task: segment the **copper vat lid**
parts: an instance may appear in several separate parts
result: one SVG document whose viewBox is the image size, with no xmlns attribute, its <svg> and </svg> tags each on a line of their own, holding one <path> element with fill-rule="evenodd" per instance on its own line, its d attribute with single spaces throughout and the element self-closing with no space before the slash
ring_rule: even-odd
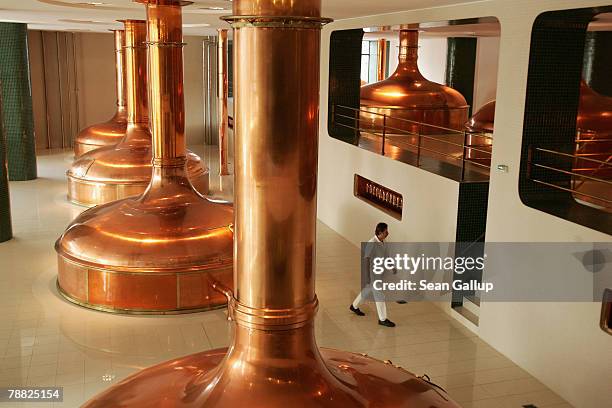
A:
<svg viewBox="0 0 612 408">
<path fill-rule="evenodd" d="M 107 168 L 115 182 L 139 180 L 147 183 L 145 193 L 95 207 L 80 214 L 56 242 L 58 257 L 58 289 L 70 301 L 90 308 L 112 312 L 157 314 L 190 312 L 226 306 L 224 294 L 213 290 L 213 284 L 231 286 L 233 247 L 233 211 L 231 205 L 206 199 L 197 192 L 187 176 L 189 154 L 185 149 L 181 21 L 177 19 L 150 18 L 148 22 L 129 20 L 125 22 L 128 47 L 127 57 L 134 67 L 132 79 L 144 75 L 148 43 L 150 106 L 142 99 L 147 97 L 146 86 L 136 85 L 128 98 L 131 113 L 127 136 L 120 144 L 86 154 L 78 163 L 93 158 L 90 168 Z M 104 157 L 111 157 L 116 161 L 95 166 Z M 150 115 L 151 131 L 147 125 L 147 111 Z"/>
<path fill-rule="evenodd" d="M 612 98 L 600 94 L 587 85 L 585 80 L 581 81 L 579 109 L 577 119 L 577 129 L 581 132 L 595 133 L 601 137 L 610 135 L 612 132 Z"/>
<path fill-rule="evenodd" d="M 162 363 L 131 376 L 91 399 L 84 407 L 144 407 L 161 405 L 175 407 L 340 407 L 459 408 L 440 388 L 398 367 L 358 354 L 317 348 L 314 334 L 314 319 L 318 304 L 315 293 L 316 205 L 320 37 L 321 25 L 329 20 L 320 18 L 321 1 L 233 0 L 234 16 L 227 17 L 234 27 L 235 50 L 243 63 L 236 67 L 235 171 L 236 217 L 234 272 L 235 291 L 218 287 L 227 295 L 234 333 L 231 348 L 205 352 Z M 142 0 L 147 6 L 148 20 L 161 17 L 171 25 L 181 2 L 174 0 Z"/>
<path fill-rule="evenodd" d="M 466 122 L 465 127 L 468 132 L 475 133 L 481 133 L 492 134 L 494 130 L 494 122 L 496 101 L 492 100 L 484 105 Z"/>
<path fill-rule="evenodd" d="M 361 87 L 361 104 L 370 107 L 383 107 L 404 109 L 408 108 L 429 109 L 462 108 L 468 108 L 466 100 L 460 93 L 452 88 L 425 79 L 419 70 L 417 62 L 418 54 L 418 30 L 400 30 L 399 63 L 397 69 L 385 80 Z"/>
<path fill-rule="evenodd" d="M 463 125 L 467 119 L 469 107 L 464 97 L 457 91 L 449 87 L 425 79 L 419 70 L 417 62 L 418 56 L 418 30 L 401 30 L 399 33 L 400 39 L 398 67 L 392 75 L 385 80 L 361 87 L 360 96 L 361 111 L 360 116 L 360 128 L 381 131 L 384 125 L 388 126 L 387 133 L 416 134 L 448 134 L 448 129 L 455 130 L 462 130 Z M 383 115 L 387 115 L 387 120 L 383 120 Z M 394 129 L 401 130 L 397 133 Z"/>
<path fill-rule="evenodd" d="M 125 20 L 127 81 L 127 101 L 128 123 L 125 135 L 118 143 L 91 151 L 78 158 L 67 172 L 69 200 L 80 205 L 93 206 L 140 194 L 145 190 L 151 178 L 152 143 L 148 120 L 147 72 L 146 49 L 146 28 L 145 21 L 139 20 Z M 187 152 L 187 173 L 196 190 L 203 194 L 208 194 L 208 169 L 197 155 Z"/>
<path fill-rule="evenodd" d="M 117 107 L 116 112 L 112 118 L 106 122 L 93 125 L 81 130 L 76 137 L 74 145 L 75 156 L 77 157 L 89 151 L 105 146 L 115 144 L 125 136 L 127 124 L 126 80 L 125 52 L 124 48 L 125 44 L 125 39 L 124 30 L 112 30 L 114 34 L 115 58 L 116 81 Z"/>
<path fill-rule="evenodd" d="M 580 98 L 577 119 L 577 129 L 579 132 L 592 133 L 594 137 L 604 136 L 610 133 L 612 129 L 612 98 L 599 94 L 590 87 L 582 80 L 580 86 Z M 493 133 L 494 128 L 495 110 L 496 101 L 494 100 L 482 106 L 469 120 L 465 125 L 466 129 L 470 132 L 479 133 Z"/>
</svg>

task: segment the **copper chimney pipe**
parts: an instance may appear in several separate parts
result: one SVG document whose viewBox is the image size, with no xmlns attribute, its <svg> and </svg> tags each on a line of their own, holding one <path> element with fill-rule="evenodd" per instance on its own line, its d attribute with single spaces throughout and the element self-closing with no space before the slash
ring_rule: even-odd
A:
<svg viewBox="0 0 612 408">
<path fill-rule="evenodd" d="M 386 78 L 387 66 L 388 50 L 387 41 L 384 39 L 379 39 L 377 43 L 377 51 L 378 49 L 377 58 L 377 81 L 381 81 Z"/>
<path fill-rule="evenodd" d="M 140 195 L 98 206 L 84 212 L 75 219 L 56 243 L 58 258 L 58 289 L 67 299 L 82 306 L 109 312 L 162 314 L 191 312 L 226 306 L 226 296 L 213 288 L 219 285 L 232 287 L 233 212 L 230 204 L 211 201 L 198 194 L 188 177 L 189 155 L 185 145 L 185 119 L 183 79 L 182 21 L 179 3 L 167 0 L 151 0 L 147 5 L 147 22 L 126 23 L 126 31 L 134 25 L 137 53 L 144 57 L 139 75 L 144 75 L 148 46 L 148 112 L 153 140 L 148 139 L 147 150 L 152 151 L 152 163 L 146 167 L 152 174 L 146 190 Z M 149 136 L 149 129 L 145 122 L 145 103 L 137 103 L 133 111 L 131 127 L 143 129 L 142 134 Z M 129 100 L 139 102 L 147 100 L 134 97 L 141 92 L 146 93 L 146 88 L 136 88 Z M 129 142 L 129 146 L 142 146 L 134 139 Z"/>
<path fill-rule="evenodd" d="M 228 29 L 218 29 L 218 42 L 217 42 L 218 56 L 217 60 L 218 66 L 218 113 L 219 117 L 218 121 L 219 125 L 219 153 L 220 175 L 229 175 L 228 162 L 228 152 L 229 148 L 228 143 L 228 97 L 229 93 L 228 82 Z"/>
<path fill-rule="evenodd" d="M 153 406 L 162 401 L 172 407 L 241 407 L 247 405 L 262 407 L 355 407 L 378 406 L 424 408 L 456 408 L 443 391 L 403 370 L 369 357 L 335 350 L 319 350 L 314 339 L 314 319 L 318 304 L 314 288 L 316 208 L 320 30 L 322 24 L 330 20 L 320 18 L 321 0 L 284 1 L 274 0 L 234 0 L 234 16 L 225 18 L 234 26 L 235 53 L 241 57 L 236 70 L 236 195 L 235 292 L 227 291 L 234 334 L 230 350 L 214 350 L 163 363 L 137 373 L 90 400 L 85 407 L 136 407 Z"/>
<path fill-rule="evenodd" d="M 126 132 L 127 124 L 127 119 L 126 82 L 125 77 L 126 73 L 125 52 L 125 35 L 124 30 L 112 30 L 114 34 L 115 62 L 116 82 L 117 104 L 116 112 L 112 118 L 106 122 L 90 126 L 80 131 L 75 140 L 74 147 L 75 157 L 78 157 L 87 152 L 104 146 L 113 145 L 123 138 Z"/>
<path fill-rule="evenodd" d="M 146 35 L 146 23 L 142 20 L 124 20 L 126 38 L 125 55 L 127 68 L 126 75 L 128 125 L 125 135 L 117 144 L 101 148 L 83 155 L 75 161 L 67 173 L 68 183 L 68 199 L 74 203 L 86 206 L 92 206 L 102 204 L 127 197 L 141 194 L 147 187 L 151 178 L 152 143 L 149 125 L 149 114 Z M 197 190 L 203 194 L 208 194 L 208 171 L 199 157 L 190 152 L 188 166 L 190 178 Z"/>
</svg>

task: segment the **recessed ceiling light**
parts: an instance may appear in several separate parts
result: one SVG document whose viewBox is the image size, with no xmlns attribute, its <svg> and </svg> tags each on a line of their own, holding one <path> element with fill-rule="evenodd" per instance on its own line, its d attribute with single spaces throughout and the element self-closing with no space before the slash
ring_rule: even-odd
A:
<svg viewBox="0 0 612 408">
<path fill-rule="evenodd" d="M 193 24 L 186 23 L 188 24 L 183 24 L 183 27 L 189 28 L 200 27 L 208 27 L 211 25 L 207 23 L 191 23 Z"/>
<path fill-rule="evenodd" d="M 83 2 L 75 3 L 80 5 L 99 6 L 103 6 L 110 5 L 110 3 L 101 2 L 97 1 L 91 1 L 87 2 Z"/>
</svg>

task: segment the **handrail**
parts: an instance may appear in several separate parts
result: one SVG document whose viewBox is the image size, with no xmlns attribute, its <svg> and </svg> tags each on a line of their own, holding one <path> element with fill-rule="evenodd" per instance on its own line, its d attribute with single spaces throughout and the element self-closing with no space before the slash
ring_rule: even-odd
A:
<svg viewBox="0 0 612 408">
<path fill-rule="evenodd" d="M 579 191 L 574 189 L 564 187 L 551 183 L 545 182 L 537 179 L 533 179 L 531 180 L 539 184 L 546 185 L 546 186 L 565 191 L 570 192 L 574 194 L 587 197 L 612 204 L 612 201 L 598 196 L 596 196 L 582 192 Z"/>
<path fill-rule="evenodd" d="M 577 154 L 571 154 L 543 148 L 536 147 L 534 150 L 558 155 L 572 158 L 581 160 L 588 161 L 600 164 L 607 166 L 612 166 L 612 163 L 595 159 L 585 157 L 576 155 Z"/>
<path fill-rule="evenodd" d="M 592 152 L 587 154 L 593 156 L 608 156 L 607 160 L 602 160 L 586 157 L 584 153 L 579 153 L 582 149 L 573 144 L 560 145 L 568 149 L 575 149 L 574 154 L 548 148 L 530 146 L 529 165 L 530 169 L 537 168 L 546 171 L 567 175 L 571 184 L 568 186 L 560 185 L 545 179 L 540 172 L 536 175 L 530 170 L 530 180 L 538 184 L 544 185 L 559 190 L 569 192 L 576 196 L 585 197 L 588 201 L 601 207 L 608 212 L 611 208 L 612 201 L 609 196 L 601 191 L 612 191 L 608 186 L 612 186 L 612 177 L 606 175 L 608 171 L 612 170 L 612 152 Z M 543 153 L 555 157 L 567 159 L 571 164 L 571 168 L 564 168 L 548 161 Z M 578 167 L 583 162 L 596 163 L 591 168 L 585 165 Z M 532 152 L 540 152 L 540 155 L 535 156 Z M 604 171 L 606 171 L 603 177 L 598 176 Z M 588 180 L 591 183 L 585 184 Z"/>
<path fill-rule="evenodd" d="M 486 170 L 490 170 L 490 162 L 492 153 L 490 148 L 493 137 L 487 134 L 463 131 L 403 118 L 395 117 L 391 115 L 369 110 L 363 107 L 356 108 L 343 105 L 332 105 L 332 124 L 353 130 L 356 135 L 365 134 L 381 137 L 382 144 L 379 153 L 386 156 L 386 144 L 398 143 L 398 137 L 407 137 L 408 140 L 403 139 L 401 143 L 416 149 L 416 166 L 421 168 L 421 152 L 427 152 L 460 162 L 461 174 L 460 181 L 465 181 L 466 167 L 473 165 Z M 424 141 L 434 142 L 449 147 L 446 149 L 441 146 L 438 150 L 427 145 L 423 146 Z M 441 130 L 441 134 L 435 135 L 424 134 L 423 129 Z M 378 118 L 375 122 L 371 120 L 364 120 L 360 113 L 371 115 Z M 410 129 L 400 128 L 402 123 L 410 124 Z M 389 122 L 399 123 L 400 125 L 390 126 Z M 457 141 L 454 137 L 462 137 L 462 142 Z M 483 143 L 479 143 L 475 138 L 484 139 Z M 402 149 L 402 145 L 394 144 L 397 148 Z M 456 147 L 457 153 L 451 153 Z M 482 157 L 471 157 L 476 154 Z M 350 124 L 344 123 L 348 120 Z"/>
<path fill-rule="evenodd" d="M 442 126 L 425 123 L 403 118 L 394 117 L 390 115 L 382 114 L 381 113 L 360 108 L 359 109 L 342 105 L 335 105 L 338 107 L 348 109 L 354 111 L 362 112 L 379 116 L 388 117 L 393 118 L 391 119 L 414 124 L 421 126 L 427 126 L 432 128 L 439 129 L 463 135 L 464 132 L 456 129 L 447 128 Z M 403 110 L 413 110 L 417 111 L 435 110 L 439 110 L 439 108 L 434 109 L 430 108 L 401 108 Z M 461 108 L 445 108 L 445 110 L 459 109 Z M 400 108 L 395 108 L 396 109 L 400 110 Z"/>
</svg>

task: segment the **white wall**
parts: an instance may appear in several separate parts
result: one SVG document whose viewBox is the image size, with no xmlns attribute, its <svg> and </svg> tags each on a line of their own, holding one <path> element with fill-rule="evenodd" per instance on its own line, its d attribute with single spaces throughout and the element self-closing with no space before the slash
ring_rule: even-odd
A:
<svg viewBox="0 0 612 408">
<path fill-rule="evenodd" d="M 389 223 L 390 237 L 393 241 L 454 241 L 457 212 L 458 183 L 356 147 L 329 137 L 322 137 L 320 141 L 319 170 L 319 195 L 318 216 L 324 222 L 356 245 L 372 237 L 375 225 L 379 222 Z M 398 220 L 367 204 L 353 195 L 353 182 L 355 173 L 387 187 L 403 195 L 404 205 L 402 221 Z"/>
<path fill-rule="evenodd" d="M 447 42 L 446 38 L 423 38 L 422 35 L 419 39 L 419 50 L 418 65 L 419 69 L 425 78 L 434 82 L 444 84 L 445 80 L 445 75 L 447 51 Z M 390 38 L 389 72 L 390 74 L 394 72 L 398 65 L 399 43 L 399 38 Z"/>
<path fill-rule="evenodd" d="M 394 239 L 418 241 L 454 239 L 457 186 L 432 174 L 421 174 L 420 170 L 376 155 L 330 138 L 327 129 L 329 38 L 332 30 L 490 16 L 496 16 L 501 24 L 500 54 L 498 73 L 496 126 L 492 165 L 505 164 L 509 166 L 509 173 L 492 173 L 487 228 L 487 241 L 558 241 L 581 242 L 612 241 L 612 237 L 524 206 L 519 198 L 517 188 L 531 29 L 537 14 L 550 10 L 607 5 L 610 1 L 574 0 L 489 0 L 454 6 L 432 8 L 364 18 L 338 21 L 325 27 L 322 36 L 321 81 L 321 119 L 319 179 L 319 218 L 355 244 L 371 235 L 372 221 L 385 219 L 385 215 L 360 203 L 352 195 L 352 176 L 355 172 L 396 190 L 405 195 L 406 219 L 401 222 L 389 220 Z M 602 408 L 610 404 L 610 379 L 612 375 L 612 338 L 598 328 L 600 304 L 518 303 L 482 303 L 478 333 L 481 337 L 574 405 L 581 408 Z M 485 99 L 483 90 L 478 103 Z"/>
<path fill-rule="evenodd" d="M 113 33 L 78 33 L 77 48 L 78 63 L 77 61 L 79 92 L 79 121 L 81 128 L 110 119 L 115 112 L 116 102 Z M 188 145 L 203 144 L 204 138 L 202 51 L 202 37 L 185 37 L 184 58 L 184 75 L 186 132 Z M 33 59 L 31 64 L 41 64 L 39 60 Z"/>
<path fill-rule="evenodd" d="M 418 62 L 419 69 L 425 78 L 436 83 L 445 84 L 445 79 L 447 52 L 447 38 L 423 38 L 422 35 L 419 39 Z"/>
<path fill-rule="evenodd" d="M 186 140 L 188 145 L 200 145 L 204 144 L 204 120 L 203 79 L 203 37 L 188 36 L 183 38 L 186 45 L 184 48 L 184 82 L 185 104 L 185 122 Z"/>
<path fill-rule="evenodd" d="M 475 112 L 488 102 L 495 99 L 497 87 L 498 59 L 500 37 L 480 37 L 477 42 L 477 49 L 474 86 L 473 113 Z"/>
</svg>

